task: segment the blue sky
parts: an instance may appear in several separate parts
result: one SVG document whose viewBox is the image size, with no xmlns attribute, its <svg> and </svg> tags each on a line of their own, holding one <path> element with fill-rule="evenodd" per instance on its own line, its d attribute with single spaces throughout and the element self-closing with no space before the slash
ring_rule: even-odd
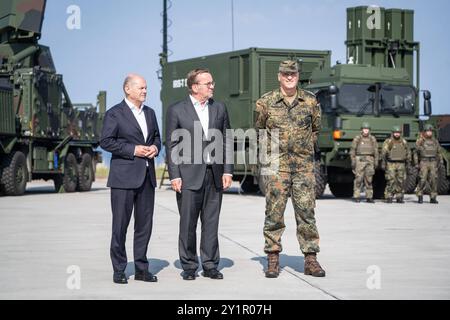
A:
<svg viewBox="0 0 450 320">
<path fill-rule="evenodd" d="M 159 97 L 160 84 L 156 75 L 159 65 L 158 55 L 161 51 L 162 0 L 48 0 L 41 43 L 50 46 L 58 72 L 62 74 L 71 99 L 75 102 L 95 102 L 98 90 L 106 90 L 108 94 L 108 107 L 120 102 L 123 97 L 121 86 L 125 75 L 131 71 L 140 73 L 147 78 L 149 90 L 147 103 L 160 114 L 161 103 Z M 415 40 L 421 42 L 421 87 L 432 91 L 434 113 L 450 113 L 445 95 L 448 91 L 448 77 L 450 73 L 450 41 L 446 40 L 449 30 L 450 1 L 442 0 L 425 1 L 421 0 L 378 1 L 322 0 L 311 1 L 291 0 L 267 1 L 259 0 L 234 0 L 235 16 L 235 49 L 254 47 L 333 50 L 333 61 L 340 60 L 345 63 L 345 23 L 347 7 L 362 5 L 377 5 L 388 8 L 402 8 L 415 10 Z M 172 61 L 227 51 L 231 51 L 231 0 L 226 0 L 173 0 L 169 15 L 172 22 L 169 32 L 173 39 L 169 46 L 173 54 L 168 58 Z M 81 30 L 69 30 L 65 24 L 70 15 L 66 12 L 69 5 L 77 5 L 81 10 Z"/>
</svg>

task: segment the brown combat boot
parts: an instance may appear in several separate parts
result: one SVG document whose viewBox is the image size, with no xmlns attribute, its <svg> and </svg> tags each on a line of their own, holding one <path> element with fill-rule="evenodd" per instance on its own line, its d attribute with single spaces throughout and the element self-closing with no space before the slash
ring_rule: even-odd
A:
<svg viewBox="0 0 450 320">
<path fill-rule="evenodd" d="M 325 272 L 322 268 L 317 260 L 316 253 L 309 253 L 305 255 L 304 275 L 310 275 L 316 277 L 325 277 Z"/>
<path fill-rule="evenodd" d="M 279 253 L 277 252 L 275 253 L 269 253 L 267 258 L 268 260 L 268 268 L 265 274 L 266 277 L 269 278 L 277 278 L 279 275 L 280 270 L 279 265 Z"/>
</svg>

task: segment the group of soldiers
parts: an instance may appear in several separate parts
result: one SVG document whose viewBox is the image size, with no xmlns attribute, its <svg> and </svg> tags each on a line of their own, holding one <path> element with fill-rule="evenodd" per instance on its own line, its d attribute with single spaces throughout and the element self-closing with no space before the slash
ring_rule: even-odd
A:
<svg viewBox="0 0 450 320">
<path fill-rule="evenodd" d="M 408 171 L 413 165 L 419 170 L 419 181 L 416 189 L 416 193 L 418 197 L 418 203 L 423 204 L 423 196 L 429 184 L 430 192 L 430 203 L 437 204 L 437 189 L 438 169 L 443 160 L 439 150 L 439 143 L 433 136 L 433 126 L 429 124 L 425 125 L 423 131 L 419 136 L 416 142 L 415 153 L 411 151 L 406 141 L 402 136 L 402 132 L 400 126 L 393 126 L 391 137 L 385 140 L 382 147 L 381 155 L 379 154 L 377 140 L 370 132 L 371 128 L 369 123 L 365 122 L 361 128 L 361 134 L 355 137 L 352 143 L 351 152 L 352 169 L 355 176 L 353 198 L 355 202 L 361 202 L 360 195 L 361 189 L 364 183 L 367 203 L 374 203 L 372 181 L 379 163 L 381 163 L 381 168 L 385 173 L 386 184 L 385 193 L 385 201 L 392 204 L 395 197 L 397 203 L 404 203 L 404 185 Z"/>
</svg>

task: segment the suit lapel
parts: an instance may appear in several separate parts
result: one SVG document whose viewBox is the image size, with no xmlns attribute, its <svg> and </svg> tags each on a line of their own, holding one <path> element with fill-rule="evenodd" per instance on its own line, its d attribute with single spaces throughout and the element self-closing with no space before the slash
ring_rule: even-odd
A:
<svg viewBox="0 0 450 320">
<path fill-rule="evenodd" d="M 191 118 L 195 121 L 201 122 L 200 121 L 200 120 L 194 106 L 189 96 L 186 101 L 185 99 L 185 105 L 186 113 L 190 115 Z"/>
<path fill-rule="evenodd" d="M 148 142 L 151 137 L 150 131 L 151 132 L 152 132 L 151 129 L 153 129 L 152 122 L 152 118 L 150 110 L 150 108 L 146 106 L 144 106 L 144 111 L 146 119 L 148 135 L 147 133 L 147 141 L 145 142 Z"/>
<path fill-rule="evenodd" d="M 215 105 L 214 100 L 210 99 L 208 103 L 209 119 L 209 129 L 215 129 L 215 120 L 217 116 L 217 109 Z"/>
<path fill-rule="evenodd" d="M 124 100 L 122 103 L 122 107 L 124 115 L 127 120 L 128 124 L 129 123 L 138 129 L 141 133 L 142 135 L 142 131 L 137 121 L 129 107 Z"/>
</svg>

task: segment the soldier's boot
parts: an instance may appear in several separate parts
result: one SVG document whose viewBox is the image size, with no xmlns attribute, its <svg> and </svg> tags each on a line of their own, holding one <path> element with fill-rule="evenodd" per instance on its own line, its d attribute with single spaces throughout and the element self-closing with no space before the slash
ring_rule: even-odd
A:
<svg viewBox="0 0 450 320">
<path fill-rule="evenodd" d="M 368 198 L 366 201 L 368 202 L 366 203 L 373 203 L 371 204 L 375 203 L 373 199 L 372 198 Z"/>
<path fill-rule="evenodd" d="M 309 253 L 305 255 L 304 274 L 306 275 L 310 275 L 316 277 L 325 277 L 325 270 L 323 270 L 321 266 L 317 260 L 316 253 Z"/>
<path fill-rule="evenodd" d="M 438 204 L 439 203 L 436 198 L 431 198 L 430 201 L 431 204 Z"/>
<path fill-rule="evenodd" d="M 279 265 L 279 253 L 269 253 L 267 258 L 268 260 L 268 267 L 266 272 L 265 275 L 268 278 L 277 278 L 279 275 L 280 270 Z"/>
<path fill-rule="evenodd" d="M 360 203 L 361 202 L 360 198 L 353 198 L 353 201 L 356 203 Z"/>
<path fill-rule="evenodd" d="M 418 196 L 418 202 L 419 204 L 423 204 L 423 196 Z"/>
<path fill-rule="evenodd" d="M 403 196 L 398 198 L 397 199 L 397 203 L 404 204 L 405 202 Z"/>
<path fill-rule="evenodd" d="M 393 203 L 393 199 L 391 198 L 387 198 L 386 201 L 386 203 L 391 204 Z"/>
</svg>

